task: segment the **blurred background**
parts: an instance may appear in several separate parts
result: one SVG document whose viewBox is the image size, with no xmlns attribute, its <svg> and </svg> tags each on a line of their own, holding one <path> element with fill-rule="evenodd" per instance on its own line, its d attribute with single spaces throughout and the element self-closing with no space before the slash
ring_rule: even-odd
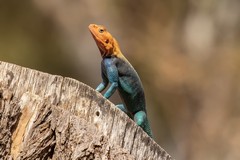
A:
<svg viewBox="0 0 240 160">
<path fill-rule="evenodd" d="M 138 0 L 104 0 L 100 1 L 92 0 L 85 1 L 79 0 L 47 0 L 19 1 L 9 0 L 0 2 L 0 60 L 13 63 L 46 72 L 74 78 L 79 80 L 94 88 L 101 82 L 100 69 L 101 56 L 98 49 L 88 29 L 89 23 L 104 24 L 119 42 L 122 51 L 138 72 L 142 80 L 146 93 L 148 113 L 155 141 L 177 160 L 227 160 L 240 159 L 240 42 L 240 0 L 204 0 L 200 1 L 192 0 L 154 0 L 150 1 Z M 120 102 L 119 95 L 115 94 L 111 99 L 115 104 Z"/>
</svg>

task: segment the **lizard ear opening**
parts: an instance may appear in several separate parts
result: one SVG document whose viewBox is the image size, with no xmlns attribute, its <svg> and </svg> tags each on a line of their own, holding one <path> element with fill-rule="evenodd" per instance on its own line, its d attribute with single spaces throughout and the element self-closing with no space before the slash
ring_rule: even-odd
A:
<svg viewBox="0 0 240 160">
<path fill-rule="evenodd" d="M 108 44 L 109 43 L 109 39 L 106 39 L 105 42 L 106 43 Z"/>
</svg>

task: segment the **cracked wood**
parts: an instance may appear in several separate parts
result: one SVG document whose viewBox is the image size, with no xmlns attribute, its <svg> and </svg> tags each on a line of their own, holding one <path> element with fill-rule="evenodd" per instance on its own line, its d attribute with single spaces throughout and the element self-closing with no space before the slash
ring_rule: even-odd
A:
<svg viewBox="0 0 240 160">
<path fill-rule="evenodd" d="M 0 62 L 0 159 L 73 159 L 137 159 L 170 160 L 171 156 L 157 144 L 140 128 L 122 112 L 111 103 L 90 87 L 74 79 L 53 75 L 22 67 L 8 63 Z"/>
</svg>

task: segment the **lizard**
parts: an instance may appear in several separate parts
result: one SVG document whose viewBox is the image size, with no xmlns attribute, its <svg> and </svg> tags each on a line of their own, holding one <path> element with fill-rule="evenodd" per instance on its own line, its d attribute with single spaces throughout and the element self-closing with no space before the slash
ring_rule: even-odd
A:
<svg viewBox="0 0 240 160">
<path fill-rule="evenodd" d="M 121 104 L 115 105 L 120 109 L 127 114 L 130 118 L 134 120 L 136 124 L 142 128 L 150 137 L 152 137 L 152 133 L 149 122 L 147 116 L 145 97 L 145 95 L 142 83 L 136 71 L 130 63 L 125 57 L 122 53 L 118 44 L 116 40 L 107 30 L 103 25 L 90 24 L 88 27 L 96 43 L 96 44 L 100 51 L 102 59 L 101 66 L 101 71 L 102 81 L 95 90 L 101 93 L 110 83 L 110 87 L 107 90 L 103 96 L 107 99 L 111 97 L 116 90 L 118 90 L 120 96 L 124 103 L 125 104 Z"/>
</svg>

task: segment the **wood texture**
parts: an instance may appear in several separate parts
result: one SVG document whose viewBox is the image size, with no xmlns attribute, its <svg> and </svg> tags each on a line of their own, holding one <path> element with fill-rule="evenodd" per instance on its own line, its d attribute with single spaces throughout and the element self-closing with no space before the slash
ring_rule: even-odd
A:
<svg viewBox="0 0 240 160">
<path fill-rule="evenodd" d="M 102 95 L 83 83 L 73 79 L 49 74 L 11 64 L 0 61 L 0 159 L 97 159 L 101 160 L 110 159 L 134 159 L 139 160 L 143 159 L 164 160 L 171 160 L 170 155 L 151 139 L 147 134 L 122 112 L 118 109 L 110 102 L 102 97 Z"/>
</svg>

